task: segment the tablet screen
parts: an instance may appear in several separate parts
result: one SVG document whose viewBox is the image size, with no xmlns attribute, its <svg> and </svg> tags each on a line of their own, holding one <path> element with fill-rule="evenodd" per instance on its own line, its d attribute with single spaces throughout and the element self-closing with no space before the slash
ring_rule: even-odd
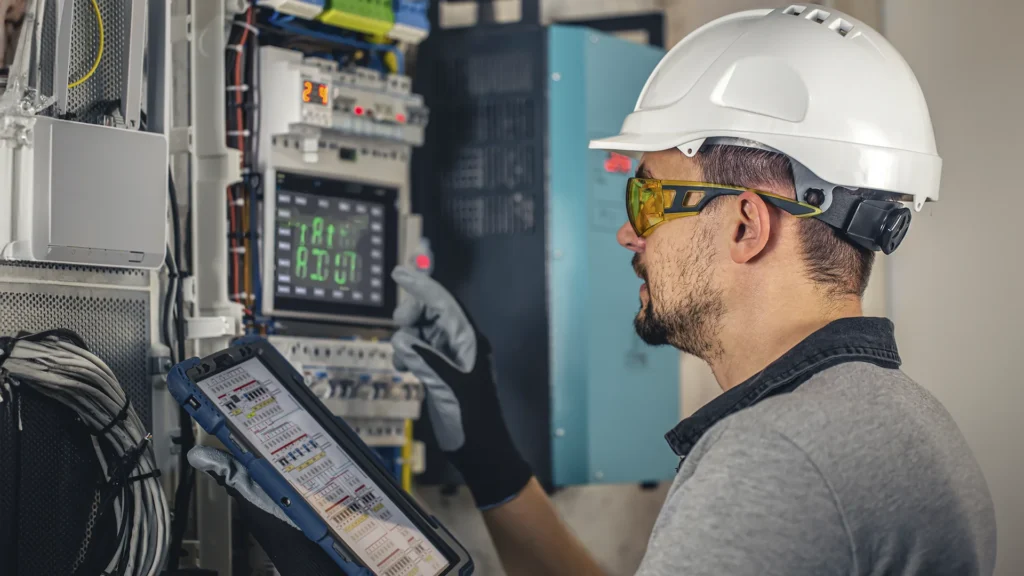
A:
<svg viewBox="0 0 1024 576">
<path fill-rule="evenodd" d="M 352 460 L 331 438 L 324 429 L 296 400 L 258 358 L 251 358 L 230 369 L 197 382 L 260 456 L 270 462 L 322 518 L 336 538 L 345 543 L 377 576 L 437 576 L 449 566 L 447 559 L 422 533 L 409 518 Z"/>
</svg>

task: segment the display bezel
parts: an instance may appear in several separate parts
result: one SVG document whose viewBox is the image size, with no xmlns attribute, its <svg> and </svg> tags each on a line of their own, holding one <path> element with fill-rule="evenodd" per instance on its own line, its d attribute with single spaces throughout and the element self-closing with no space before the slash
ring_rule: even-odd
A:
<svg viewBox="0 0 1024 576">
<path fill-rule="evenodd" d="M 471 559 L 462 557 L 453 547 L 446 531 L 429 516 L 411 496 L 399 487 L 396 480 L 384 467 L 380 460 L 354 431 L 327 409 L 306 385 L 302 377 L 270 343 L 262 339 L 252 340 L 206 357 L 196 366 L 186 370 L 186 375 L 194 384 L 196 391 L 206 396 L 206 400 L 220 415 L 234 442 L 259 460 L 265 460 L 215 402 L 210 399 L 199 383 L 252 359 L 257 359 L 319 424 L 337 445 L 367 476 L 410 520 L 423 537 L 434 545 L 450 565 L 437 576 L 444 576 L 459 573 L 472 564 Z M 354 560 L 365 566 L 360 556 L 335 534 L 329 523 L 307 500 L 292 489 L 295 493 L 327 528 L 336 551 L 343 551 L 348 561 Z M 287 479 L 272 465 L 271 472 L 287 485 Z M 293 378 L 282 377 L 289 373 Z"/>
<path fill-rule="evenodd" d="M 275 315 L 318 319 L 330 321 L 343 321 L 355 318 L 365 318 L 380 322 L 390 320 L 397 302 L 397 288 L 389 273 L 398 262 L 399 233 L 397 204 L 399 191 L 396 185 L 380 184 L 353 179 L 342 179 L 306 174 L 285 170 L 275 170 L 271 175 L 274 179 L 274 207 L 278 205 L 277 199 L 282 192 L 305 194 L 313 201 L 317 198 L 324 198 L 359 201 L 382 206 L 384 212 L 383 297 L 380 305 L 327 301 L 292 297 L 278 293 L 278 266 L 276 213 L 268 215 L 267 223 L 273 223 L 273 228 L 265 237 L 269 239 L 273 266 L 268 293 L 273 299 L 273 311 Z M 359 193 L 347 188 L 347 184 L 357 184 L 361 187 Z"/>
</svg>

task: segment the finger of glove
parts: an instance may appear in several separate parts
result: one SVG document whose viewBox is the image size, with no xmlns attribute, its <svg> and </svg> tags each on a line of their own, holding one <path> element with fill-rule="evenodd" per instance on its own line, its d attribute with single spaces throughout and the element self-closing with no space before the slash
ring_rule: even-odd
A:
<svg viewBox="0 0 1024 576">
<path fill-rule="evenodd" d="M 294 528 L 298 528 L 280 508 L 251 477 L 245 467 L 230 455 L 220 450 L 206 446 L 195 446 L 187 454 L 188 461 L 195 468 L 217 478 L 223 479 L 224 484 L 232 488 L 246 500 L 266 512 L 285 522 Z"/>
<path fill-rule="evenodd" d="M 464 444 L 465 440 L 459 400 L 449 382 L 453 380 L 450 375 L 458 375 L 458 370 L 423 341 L 408 332 L 399 331 L 392 339 L 396 364 L 400 363 L 422 382 L 427 392 L 427 405 L 434 431 L 441 449 L 448 452 L 458 450 Z M 442 363 L 448 367 L 449 379 L 442 378 L 423 357 L 431 355 L 431 361 Z"/>
<path fill-rule="evenodd" d="M 421 313 L 409 324 L 401 324 L 407 326 L 415 325 L 417 319 L 426 318 L 439 333 L 430 334 L 431 330 L 426 330 L 429 343 L 440 350 L 451 351 L 452 358 L 461 369 L 471 372 L 476 355 L 476 339 L 474 327 L 457 301 L 444 287 L 427 275 L 403 265 L 395 268 L 392 273 L 392 279 L 414 299 L 422 303 Z M 417 310 L 414 304 L 402 312 L 402 321 Z"/>
<path fill-rule="evenodd" d="M 417 325 L 425 315 L 425 305 L 423 301 L 410 295 L 409 297 L 404 298 L 402 302 L 397 306 L 393 314 L 393 319 L 398 326 L 405 327 L 411 327 Z"/>
</svg>

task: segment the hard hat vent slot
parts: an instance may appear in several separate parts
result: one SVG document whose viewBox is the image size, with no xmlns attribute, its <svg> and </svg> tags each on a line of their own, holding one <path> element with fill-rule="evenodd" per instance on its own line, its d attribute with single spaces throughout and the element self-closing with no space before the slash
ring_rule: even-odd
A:
<svg viewBox="0 0 1024 576">
<path fill-rule="evenodd" d="M 834 21 L 830 26 L 831 29 L 837 31 L 841 36 L 845 37 L 851 32 L 853 28 L 852 24 L 840 18 Z"/>
<path fill-rule="evenodd" d="M 806 7 L 801 5 L 792 5 L 784 10 L 784 14 L 792 15 L 797 16 L 801 15 L 806 9 Z"/>
<path fill-rule="evenodd" d="M 820 24 L 825 22 L 829 17 L 830 13 L 826 11 L 818 9 L 813 10 L 807 17 L 807 18 L 815 22 Z"/>
</svg>

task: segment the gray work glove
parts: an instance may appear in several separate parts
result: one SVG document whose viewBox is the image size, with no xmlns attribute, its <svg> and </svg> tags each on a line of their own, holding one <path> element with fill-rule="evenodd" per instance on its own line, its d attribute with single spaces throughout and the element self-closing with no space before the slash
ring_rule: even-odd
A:
<svg viewBox="0 0 1024 576">
<path fill-rule="evenodd" d="M 236 497 L 240 497 L 264 512 L 272 515 L 295 529 L 299 529 L 287 516 L 274 500 L 257 484 L 253 481 L 245 467 L 240 464 L 234 457 L 220 450 L 206 446 L 195 446 L 188 452 L 187 457 L 192 467 L 210 475 L 226 488 L 237 492 Z"/>
<path fill-rule="evenodd" d="M 462 475 L 478 506 L 485 509 L 499 505 L 515 497 L 526 485 L 532 476 L 530 468 L 514 445 L 503 418 L 498 399 L 489 343 L 479 332 L 451 294 L 430 277 L 410 267 L 398 265 L 391 277 L 409 295 L 395 311 L 394 319 L 400 328 L 392 339 L 395 368 L 412 372 L 425 386 L 427 410 L 439 445 Z"/>
<path fill-rule="evenodd" d="M 193 467 L 210 475 L 234 497 L 244 526 L 256 539 L 282 576 L 373 576 L 367 569 L 350 564 L 344 567 L 339 566 L 319 545 L 305 536 L 287 516 L 274 500 L 251 478 L 245 467 L 229 454 L 207 446 L 195 446 L 187 453 L 188 461 Z"/>
</svg>

